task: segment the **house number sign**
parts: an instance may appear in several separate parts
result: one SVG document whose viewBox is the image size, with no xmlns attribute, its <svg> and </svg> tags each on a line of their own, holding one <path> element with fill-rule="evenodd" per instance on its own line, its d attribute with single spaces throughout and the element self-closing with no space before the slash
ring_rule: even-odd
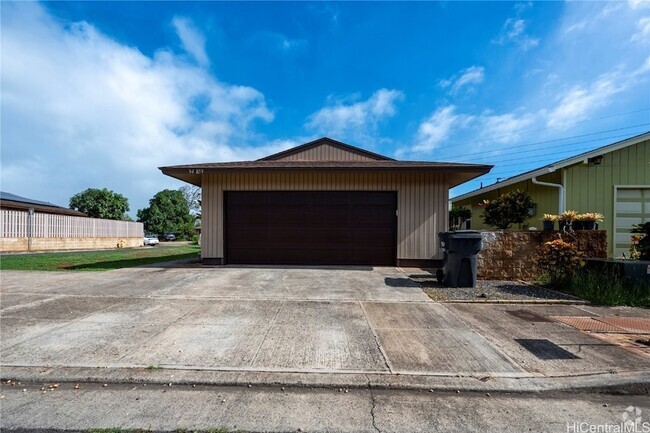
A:
<svg viewBox="0 0 650 433">
<path fill-rule="evenodd" d="M 189 174 L 203 174 L 204 170 L 202 169 L 189 169 Z"/>
</svg>

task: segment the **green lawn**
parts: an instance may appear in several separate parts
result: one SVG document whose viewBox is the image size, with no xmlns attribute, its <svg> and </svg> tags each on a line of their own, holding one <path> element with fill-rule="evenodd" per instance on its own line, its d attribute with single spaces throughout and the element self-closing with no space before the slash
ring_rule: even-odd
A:
<svg viewBox="0 0 650 433">
<path fill-rule="evenodd" d="M 29 270 L 52 271 L 103 271 L 182 259 L 197 257 L 201 247 L 194 245 L 184 245 L 171 247 L 147 247 L 132 249 L 122 249 L 86 252 L 25 254 L 7 255 L 0 257 L 0 270 Z"/>
</svg>

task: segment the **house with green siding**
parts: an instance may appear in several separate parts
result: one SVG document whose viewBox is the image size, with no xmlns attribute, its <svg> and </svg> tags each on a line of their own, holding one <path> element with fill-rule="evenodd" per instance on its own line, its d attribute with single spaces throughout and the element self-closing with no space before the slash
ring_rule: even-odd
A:
<svg viewBox="0 0 650 433">
<path fill-rule="evenodd" d="M 607 230 L 608 254 L 613 257 L 621 257 L 628 254 L 630 246 L 630 230 L 632 225 L 650 221 L 650 131 L 639 135 L 517 175 L 496 183 L 450 199 L 455 206 L 470 208 L 472 212 L 471 229 L 489 229 L 483 224 L 481 204 L 511 190 L 518 189 L 527 191 L 537 205 L 526 223 L 512 229 L 542 229 L 542 214 L 558 214 L 566 210 L 574 210 L 580 213 L 597 212 L 604 215 L 604 221 L 599 224 L 599 229 Z"/>
</svg>

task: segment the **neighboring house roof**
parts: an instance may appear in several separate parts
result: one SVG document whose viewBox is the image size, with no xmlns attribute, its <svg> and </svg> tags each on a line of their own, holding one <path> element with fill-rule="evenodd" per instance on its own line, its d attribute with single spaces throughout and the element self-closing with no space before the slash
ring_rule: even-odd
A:
<svg viewBox="0 0 650 433">
<path fill-rule="evenodd" d="M 201 174 L 206 173 L 232 172 L 236 171 L 245 172 L 253 170 L 282 170 L 286 171 L 301 170 L 354 170 L 377 171 L 395 170 L 408 171 L 415 170 L 424 171 L 428 170 L 455 174 L 450 182 L 453 186 L 489 172 L 492 166 L 488 165 L 439 162 L 413 161 L 399 161 L 347 145 L 328 138 L 323 138 L 298 147 L 254 161 L 228 162 L 194 164 L 160 167 L 161 171 L 165 174 L 196 185 L 201 185 Z M 307 160 L 281 159 L 291 154 L 295 154 L 320 145 L 332 145 L 354 153 L 363 153 L 366 158 L 370 154 L 373 159 L 351 160 Z"/>
<path fill-rule="evenodd" d="M 637 144 L 646 140 L 650 139 L 650 131 L 620 141 L 568 158 L 523 173 L 485 187 L 474 190 L 451 199 L 452 203 L 458 201 L 501 188 L 531 179 L 534 177 L 541 176 L 578 163 L 587 162 L 589 159 L 613 152 L 623 148 Z"/>
<path fill-rule="evenodd" d="M 360 155 L 370 159 L 381 160 L 394 160 L 394 159 L 353 146 L 327 137 L 322 137 L 322 138 L 276 153 L 260 159 L 257 161 L 270 161 L 283 159 L 289 156 L 304 152 L 310 149 L 325 145 L 333 146 L 342 150 Z"/>
<path fill-rule="evenodd" d="M 87 215 L 81 212 L 56 205 L 48 202 L 30 199 L 6 192 L 0 192 L 0 208 L 6 209 L 27 210 L 32 207 L 36 212 L 56 214 L 76 216 L 86 217 Z"/>
</svg>

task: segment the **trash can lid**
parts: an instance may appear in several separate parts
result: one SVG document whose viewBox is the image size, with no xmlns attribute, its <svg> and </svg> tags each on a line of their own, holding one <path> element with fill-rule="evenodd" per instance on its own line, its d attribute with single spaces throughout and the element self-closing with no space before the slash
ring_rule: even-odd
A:
<svg viewBox="0 0 650 433">
<path fill-rule="evenodd" d="M 448 232 L 448 236 L 452 238 L 482 238 L 481 232 L 473 230 L 460 230 L 456 231 Z"/>
</svg>

